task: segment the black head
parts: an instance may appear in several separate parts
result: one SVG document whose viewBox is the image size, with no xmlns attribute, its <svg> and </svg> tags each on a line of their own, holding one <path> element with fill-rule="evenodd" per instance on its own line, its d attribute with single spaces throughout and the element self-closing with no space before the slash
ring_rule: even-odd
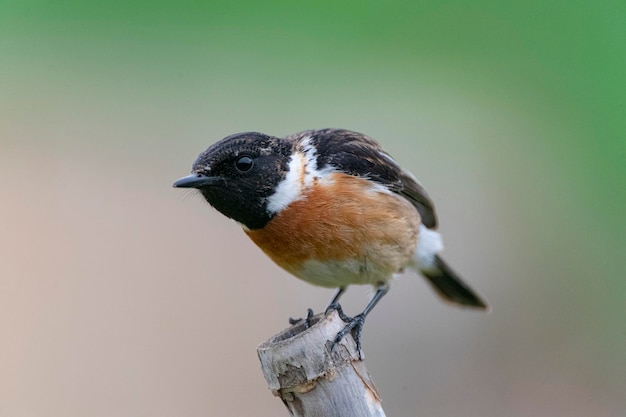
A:
<svg viewBox="0 0 626 417">
<path fill-rule="evenodd" d="M 241 223 L 250 229 L 256 229 L 264 227 L 274 215 L 267 210 L 267 198 L 272 195 L 280 181 L 285 178 L 291 153 L 291 145 L 282 139 L 255 132 L 246 132 L 229 136 L 212 145 L 198 156 L 192 167 L 192 175 L 179 179 L 173 187 L 198 189 L 209 203 L 224 215 Z"/>
</svg>

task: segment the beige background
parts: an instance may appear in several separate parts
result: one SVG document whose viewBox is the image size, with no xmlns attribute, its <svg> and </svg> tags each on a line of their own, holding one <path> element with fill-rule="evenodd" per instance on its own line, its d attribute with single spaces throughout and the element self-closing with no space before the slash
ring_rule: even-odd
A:
<svg viewBox="0 0 626 417">
<path fill-rule="evenodd" d="M 197 195 L 170 187 L 174 180 L 187 174 L 196 155 L 214 141 L 237 131 L 256 130 L 280 136 L 308 128 L 345 127 L 377 137 L 389 152 L 422 181 L 436 201 L 447 250 L 444 256 L 494 307 L 490 315 L 458 310 L 440 302 L 418 276 L 403 276 L 367 320 L 363 340 L 367 361 L 389 416 L 622 417 L 626 409 L 626 290 L 624 276 L 624 97 L 623 22 L 616 8 L 526 5 L 397 2 L 392 5 L 336 3 L 283 3 L 187 2 L 176 6 L 158 2 L 54 3 L 33 1 L 0 3 L 0 417 L 285 416 L 284 406 L 267 391 L 256 356 L 256 345 L 287 326 L 287 318 L 323 308 L 332 293 L 295 280 L 272 264 L 233 223 L 209 208 Z M 369 290 L 357 287 L 345 297 L 347 312 L 356 313 L 366 304 Z"/>
</svg>

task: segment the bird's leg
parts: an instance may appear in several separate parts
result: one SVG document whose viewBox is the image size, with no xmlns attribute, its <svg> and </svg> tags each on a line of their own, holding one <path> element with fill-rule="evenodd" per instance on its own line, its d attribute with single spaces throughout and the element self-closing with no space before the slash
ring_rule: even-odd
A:
<svg viewBox="0 0 626 417">
<path fill-rule="evenodd" d="M 340 317 L 343 313 L 341 307 L 338 302 L 339 300 L 345 292 L 347 287 L 341 287 L 337 288 L 326 308 L 325 311 L 326 315 L 329 311 L 333 310 L 337 310 L 340 315 Z"/>
<path fill-rule="evenodd" d="M 335 292 L 332 298 L 325 311 L 326 314 L 331 310 L 337 310 L 340 314 L 343 321 L 348 321 L 350 318 L 343 313 L 341 307 L 338 303 L 338 301 L 346 290 L 346 287 L 339 287 Z M 289 318 L 289 324 L 294 325 L 304 320 L 305 328 L 310 328 L 310 321 L 314 314 L 312 309 L 308 308 L 307 311 L 307 315 L 305 319 L 299 318 Z"/>
<path fill-rule="evenodd" d="M 380 300 L 387 293 L 389 288 L 387 284 L 378 285 L 376 292 L 363 311 L 359 314 L 352 318 L 349 317 L 344 314 L 340 306 L 336 308 L 342 320 L 348 324 L 337 334 L 331 346 L 331 352 L 337 343 L 341 341 L 345 335 L 351 332 L 355 341 L 357 350 L 359 355 L 359 359 L 362 359 L 361 344 L 360 337 L 366 317 Z"/>
</svg>

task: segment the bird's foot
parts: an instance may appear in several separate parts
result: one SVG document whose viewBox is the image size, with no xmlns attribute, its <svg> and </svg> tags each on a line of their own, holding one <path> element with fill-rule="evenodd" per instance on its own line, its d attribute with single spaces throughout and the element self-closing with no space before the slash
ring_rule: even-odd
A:
<svg viewBox="0 0 626 417">
<path fill-rule="evenodd" d="M 359 360 L 363 359 L 361 347 L 361 340 L 360 340 L 362 331 L 365 321 L 365 314 L 362 313 L 352 317 L 347 316 L 343 311 L 342 307 L 337 302 L 328 306 L 325 313 L 327 314 L 334 309 L 338 314 L 342 321 L 346 322 L 346 326 L 337 334 L 330 347 L 331 353 L 337 343 L 338 343 L 350 332 L 356 344 L 356 348 L 359 356 Z"/>
<path fill-rule="evenodd" d="M 344 312 L 342 307 L 339 303 L 335 302 L 336 303 L 332 303 L 326 308 L 325 313 L 325 315 L 327 315 L 333 311 L 337 311 L 338 314 L 342 321 L 347 322 L 351 320 L 351 317 L 347 316 Z"/>
<path fill-rule="evenodd" d="M 309 307 L 307 310 L 307 316 L 304 318 L 297 318 L 295 319 L 290 317 L 289 320 L 289 324 L 293 326 L 294 325 L 299 324 L 303 322 L 306 330 L 307 329 L 311 326 L 311 319 L 313 318 L 314 314 L 313 310 Z"/>
</svg>

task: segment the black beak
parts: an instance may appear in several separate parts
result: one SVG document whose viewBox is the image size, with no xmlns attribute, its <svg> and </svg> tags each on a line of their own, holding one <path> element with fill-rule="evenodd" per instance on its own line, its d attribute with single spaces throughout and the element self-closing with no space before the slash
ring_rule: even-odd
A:
<svg viewBox="0 0 626 417">
<path fill-rule="evenodd" d="M 202 174 L 196 173 L 197 174 L 192 174 L 185 177 L 181 178 L 174 183 L 172 187 L 181 188 L 200 188 L 213 185 L 220 182 L 223 182 L 223 178 L 219 177 L 206 176 Z"/>
</svg>

